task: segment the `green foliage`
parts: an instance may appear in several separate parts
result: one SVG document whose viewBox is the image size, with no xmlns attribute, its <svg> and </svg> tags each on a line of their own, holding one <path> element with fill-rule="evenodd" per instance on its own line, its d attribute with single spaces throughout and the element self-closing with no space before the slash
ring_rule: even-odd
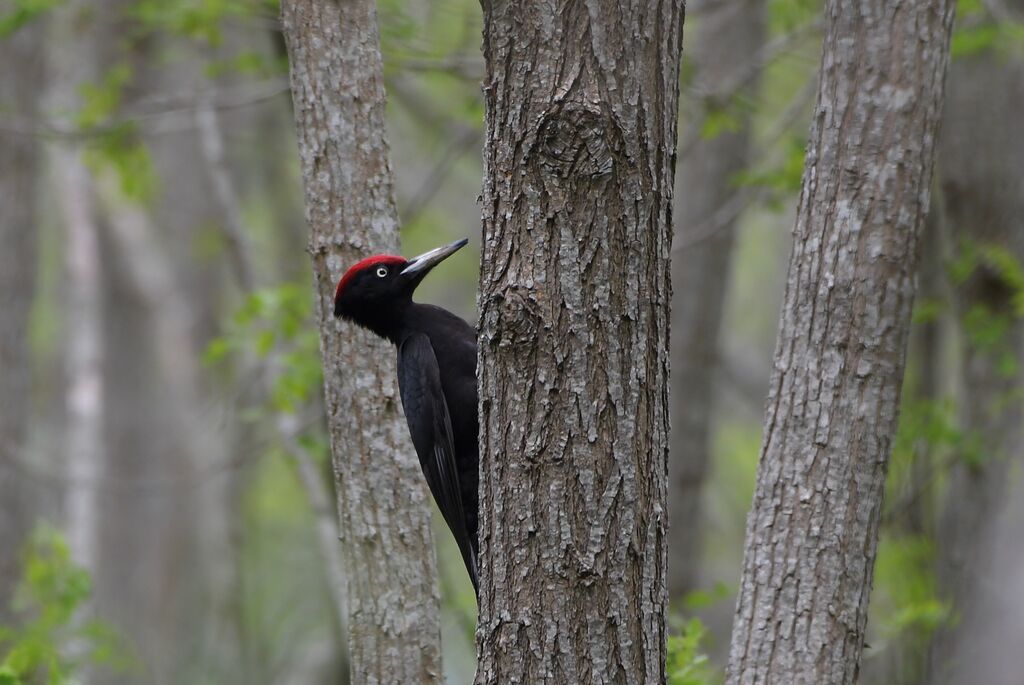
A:
<svg viewBox="0 0 1024 685">
<path fill-rule="evenodd" d="M 86 161 L 95 170 L 111 168 L 119 180 L 122 193 L 129 199 L 141 202 L 149 202 L 156 195 L 157 179 L 150 154 L 141 137 L 137 125 L 132 122 L 117 120 L 125 88 L 130 84 L 134 73 L 128 65 L 122 63 L 110 69 L 100 82 L 83 84 L 80 89 L 82 104 L 74 119 L 81 132 L 87 136 Z"/>
<path fill-rule="evenodd" d="M 149 149 L 144 143 L 135 125 L 126 122 L 102 133 L 88 143 L 85 156 L 86 162 L 94 169 L 111 168 L 119 181 L 121 191 L 126 199 L 144 203 L 152 201 L 157 194 L 158 180 Z"/>
<path fill-rule="evenodd" d="M 1017 352 L 1013 347 L 1010 337 L 1011 328 L 1020 317 L 1024 317 L 1024 267 L 1016 257 L 1004 247 L 993 244 L 980 244 L 966 240 L 961 242 L 958 252 L 946 267 L 954 286 L 966 287 L 970 279 L 982 271 L 995 287 L 1005 290 L 1008 301 L 973 301 L 963 315 L 961 323 L 968 342 L 976 351 L 993 359 L 1000 374 L 1008 379 L 1018 372 Z"/>
<path fill-rule="evenodd" d="M 0 40 L 5 39 L 27 24 L 59 5 L 65 0 L 10 0 L 7 9 L 0 14 Z"/>
<path fill-rule="evenodd" d="M 741 119 L 733 108 L 708 106 L 705 110 L 700 132 L 700 136 L 705 139 L 713 139 L 724 134 L 739 131 L 741 123 Z"/>
<path fill-rule="evenodd" d="M 403 0 L 385 0 L 378 4 L 385 75 L 392 83 L 395 76 L 400 75 L 406 86 L 403 90 L 392 88 L 390 102 L 414 113 L 414 123 L 423 129 L 426 144 L 438 143 L 438 119 L 443 118 L 447 123 L 476 128 L 482 127 L 484 111 L 477 75 L 465 64 L 479 64 L 479 37 L 482 29 L 479 5 L 461 0 L 439 0 L 431 3 L 428 10 L 413 16 Z M 415 88 L 418 102 L 408 102 L 404 93 Z"/>
<path fill-rule="evenodd" d="M 683 607 L 688 613 L 707 608 L 729 597 L 731 593 L 730 587 L 723 582 L 717 582 L 711 590 L 695 590 L 687 594 L 683 601 Z"/>
<path fill-rule="evenodd" d="M 884 639 L 899 638 L 912 641 L 920 648 L 924 648 L 934 630 L 948 624 L 952 615 L 950 603 L 939 598 L 934 575 L 934 547 L 931 540 L 924 537 L 883 535 L 879 545 L 875 571 L 876 596 L 871 602 L 879 601 L 878 621 L 880 633 Z"/>
<path fill-rule="evenodd" d="M 771 191 L 769 203 L 777 206 L 783 201 L 799 191 L 801 186 L 805 155 L 805 138 L 800 135 L 790 135 L 785 140 L 780 162 L 775 166 L 745 169 L 734 176 L 733 184 L 740 187 L 747 186 L 761 187 Z"/>
<path fill-rule="evenodd" d="M 76 670 L 87 664 L 104 665 L 122 671 L 131 664 L 118 638 L 110 628 L 100 621 L 83 621 L 79 615 L 82 606 L 92 592 L 88 572 L 72 562 L 67 544 L 54 529 L 40 525 L 32 534 L 24 554 L 23 575 L 15 596 L 13 609 L 22 619 L 18 627 L 0 626 L 0 685 L 28 685 L 36 683 L 59 685 L 69 682 Z"/>
<path fill-rule="evenodd" d="M 223 39 L 223 24 L 229 19 L 243 19 L 259 16 L 275 17 L 278 11 L 277 3 L 272 0 L 139 0 L 132 9 L 131 14 L 144 28 L 194 40 L 212 47 L 220 46 Z"/>
<path fill-rule="evenodd" d="M 206 68 L 206 73 L 209 78 L 214 79 L 222 76 L 235 74 L 249 76 L 261 79 L 287 74 L 288 68 L 287 58 L 283 56 L 273 56 L 255 51 L 242 50 L 230 57 L 209 62 Z"/>
<path fill-rule="evenodd" d="M 692 618 L 683 624 L 680 633 L 669 636 L 667 642 L 667 655 L 666 672 L 668 685 L 709 685 L 720 681 L 718 674 L 702 651 L 702 644 L 707 635 L 707 631 L 700 619 Z"/>
<path fill-rule="evenodd" d="M 957 19 L 951 41 L 951 54 L 954 59 L 971 57 L 987 53 L 991 53 L 1004 58 L 1024 56 L 1024 22 L 1014 18 L 993 16 L 983 0 L 959 0 L 957 10 Z"/>
<path fill-rule="evenodd" d="M 922 325 L 938 321 L 948 309 L 948 304 L 944 300 L 935 298 L 919 298 L 915 301 L 912 316 L 912 325 Z"/>
<path fill-rule="evenodd" d="M 80 94 L 83 104 L 76 117 L 77 123 L 81 129 L 86 130 L 97 128 L 103 125 L 116 114 L 121 104 L 124 89 L 130 82 L 132 75 L 132 69 L 126 64 L 122 63 L 111 68 L 99 83 L 85 83 L 80 86 Z"/>
<path fill-rule="evenodd" d="M 785 34 L 813 20 L 821 14 L 822 7 L 820 2 L 813 0 L 770 0 L 767 4 L 768 27 L 771 35 Z"/>
<path fill-rule="evenodd" d="M 1014 316 L 1019 317 L 1024 316 L 1024 267 L 1012 252 L 999 245 L 985 245 L 980 250 L 982 258 L 989 267 L 996 272 L 1001 280 L 1011 291 L 1011 300 Z"/>
<path fill-rule="evenodd" d="M 981 465 L 989 456 L 981 435 L 974 431 L 964 430 L 960 427 L 956 417 L 956 404 L 950 399 L 938 400 L 923 400 L 909 403 L 902 408 L 896 437 L 894 443 L 887 486 L 892 494 L 886 497 L 887 506 L 899 505 L 900 501 L 893 491 L 898 490 L 911 480 L 910 469 L 917 453 L 926 453 L 936 480 L 940 474 L 940 465 L 953 456 L 971 466 Z M 929 487 L 934 485 L 917 483 L 915 487 Z"/>
<path fill-rule="evenodd" d="M 319 355 L 319 339 L 316 326 L 312 324 L 310 295 L 307 287 L 299 284 L 286 284 L 259 290 L 249 296 L 233 316 L 226 334 L 213 340 L 208 346 L 204 356 L 206 363 L 213 364 L 224 361 L 231 354 L 243 355 L 250 354 L 265 360 L 272 356 L 276 372 L 269 399 L 271 406 L 275 411 L 292 414 L 309 402 L 322 385 L 322 373 Z"/>
</svg>

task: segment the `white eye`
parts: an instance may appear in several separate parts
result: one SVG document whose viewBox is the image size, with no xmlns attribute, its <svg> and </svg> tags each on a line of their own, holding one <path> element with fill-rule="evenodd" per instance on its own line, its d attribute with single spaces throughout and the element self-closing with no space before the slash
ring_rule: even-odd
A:
<svg viewBox="0 0 1024 685">
<path fill-rule="evenodd" d="M 376 270 L 376 275 L 381 278 L 385 277 L 389 274 L 387 267 L 383 266 L 379 266 Z"/>
</svg>

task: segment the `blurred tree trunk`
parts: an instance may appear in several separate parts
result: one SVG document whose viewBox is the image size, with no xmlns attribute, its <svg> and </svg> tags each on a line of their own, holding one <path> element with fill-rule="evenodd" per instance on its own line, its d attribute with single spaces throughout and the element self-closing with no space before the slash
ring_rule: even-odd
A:
<svg viewBox="0 0 1024 685">
<path fill-rule="evenodd" d="M 936 447 L 923 438 L 914 448 L 903 494 L 897 497 L 898 510 L 893 512 L 893 525 L 903 533 L 919 536 L 933 535 L 935 527 L 933 495 L 935 471 L 938 467 L 934 453 Z M 910 368 L 907 375 L 913 372 L 915 383 L 908 388 L 911 402 L 926 411 L 936 410 L 944 392 L 950 389 L 943 385 L 944 366 L 942 362 L 943 342 L 943 320 L 936 315 L 915 326 L 910 339 Z M 944 227 L 941 221 L 941 199 L 932 196 L 923 234 L 918 280 L 918 300 L 941 301 L 946 295 L 944 269 Z"/>
<path fill-rule="evenodd" d="M 945 219 L 958 261 L 974 251 L 973 270 L 965 282 L 954 284 L 954 297 L 964 335 L 961 365 L 963 378 L 962 422 L 966 432 L 980 441 L 958 459 L 952 470 L 939 530 L 937 571 L 940 591 L 951 599 L 964 627 L 972 623 L 971 613 L 989 583 L 990 533 L 1005 503 L 1011 467 L 1021 462 L 1024 427 L 1020 390 L 1024 375 L 1024 320 L 1019 309 L 1020 283 L 1015 280 L 1024 261 L 1024 144 L 1019 131 L 1024 104 L 1024 60 L 992 51 L 960 58 L 951 66 L 938 170 Z M 963 675 L 946 681 L 944 669 L 953 654 L 968 660 L 971 656 L 951 649 L 965 638 L 959 624 L 937 634 L 932 651 L 933 683 L 963 682 Z M 988 251 L 998 250 L 1015 264 L 1010 270 Z M 965 661 L 958 668 L 969 670 L 973 662 Z M 1024 1 L 1014 4 L 1024 13 Z"/>
<path fill-rule="evenodd" d="M 103 267 L 95 193 L 90 173 L 85 164 L 83 146 L 75 141 L 55 142 L 52 163 L 54 180 L 53 193 L 59 204 L 65 235 L 64 251 L 67 268 L 66 294 L 65 373 L 67 377 L 65 455 L 68 480 L 64 511 L 68 541 L 74 560 L 94 574 L 98 566 L 99 489 L 104 472 L 106 451 L 103 432 L 105 409 L 103 364 L 104 346 L 102 287 Z M 82 107 L 81 86 L 98 83 L 105 52 L 111 46 L 109 29 L 111 2 L 90 3 L 83 0 L 73 0 L 56 9 L 49 44 L 49 59 L 53 72 L 51 100 L 54 111 L 72 116 Z"/>
<path fill-rule="evenodd" d="M 942 670 L 926 682 L 930 685 L 1019 685 L 1024 668 L 1024 587 L 1024 504 L 1024 492 L 1020 478 L 1012 480 L 999 508 L 985 524 L 984 564 L 981 572 L 972 585 L 973 592 L 969 611 L 964 611 L 951 639 L 943 643 L 951 650 L 939 661 Z"/>
<path fill-rule="evenodd" d="M 333 316 L 334 287 L 347 265 L 374 252 L 398 250 L 398 229 L 385 128 L 385 98 L 376 11 L 372 0 L 354 0 L 338 3 L 315 0 L 286 0 L 282 5 L 284 32 L 288 47 L 299 150 L 304 180 L 316 289 L 316 310 L 321 332 L 326 402 L 337 492 L 340 529 L 345 551 L 352 679 L 356 683 L 432 683 L 441 681 L 438 592 L 426 489 L 398 404 L 394 349 L 366 332 L 337 322 Z"/>
<path fill-rule="evenodd" d="M 731 258 L 736 220 L 730 221 L 708 236 L 706 223 L 734 193 L 733 177 L 747 165 L 750 151 L 749 130 L 751 108 L 735 104 L 740 97 L 753 91 L 756 79 L 737 92 L 734 87 L 742 73 L 753 68 L 763 43 L 764 0 L 708 0 L 690 4 L 691 11 L 700 13 L 700 29 L 688 54 L 693 74 L 692 89 L 700 105 L 684 139 L 696 140 L 678 165 L 677 247 L 672 264 L 673 299 L 672 338 L 671 449 L 669 491 L 669 590 L 671 598 L 679 600 L 698 586 L 701 542 L 701 494 L 707 471 L 715 400 L 712 383 Z M 700 134 L 706 115 L 712 115 L 715 109 L 726 109 L 738 118 L 737 129 L 724 131 L 709 139 Z"/>
<path fill-rule="evenodd" d="M 826 31 L 817 104 L 811 131 L 765 423 L 765 433 L 752 509 L 748 518 L 745 556 L 730 654 L 728 683 L 855 683 L 859 670 L 878 534 L 885 474 L 895 430 L 913 297 L 918 241 L 927 209 L 932 164 L 953 11 L 953 0 L 915 0 L 895 8 L 883 1 L 829 0 L 826 5 Z"/>
<path fill-rule="evenodd" d="M 0 548 L 6 552 L 0 556 L 0 625 L 4 620 L 19 571 L 17 553 L 34 517 L 32 502 L 27 496 L 25 485 L 15 463 L 23 459 L 21 452 L 25 442 L 31 404 L 31 358 L 28 335 L 29 316 L 35 293 L 36 272 L 37 208 L 37 183 L 40 172 L 39 141 L 33 137 L 0 132 L 0 291 L 0 500 L 3 504 L 0 519 Z M 6 65 L 0 73 L 0 110 L 6 116 L 29 122 L 36 120 L 44 73 L 44 48 L 45 23 L 36 21 L 0 39 L 0 64 Z"/>
<path fill-rule="evenodd" d="M 227 399 L 216 394 L 216 384 L 209 384 L 200 360 L 203 349 L 222 329 L 227 287 L 223 255 L 197 251 L 196 246 L 214 244 L 221 218 L 208 177 L 203 172 L 202 133 L 196 126 L 146 138 L 160 181 L 159 196 L 148 221 L 128 223 L 120 241 L 127 255 L 150 253 L 156 267 L 134 270 L 139 293 L 150 300 L 165 288 L 172 315 L 151 322 L 158 332 L 162 328 L 169 335 L 158 335 L 156 344 L 164 350 L 177 350 L 185 372 L 175 379 L 171 364 L 163 364 L 164 380 L 176 391 L 167 395 L 174 401 L 180 433 L 187 431 L 201 438 L 179 446 L 189 450 L 178 454 L 178 469 L 203 476 L 179 489 L 178 498 L 192 504 L 187 519 L 191 549 L 179 550 L 180 555 L 200 560 L 187 582 L 177 586 L 189 601 L 198 602 L 192 623 L 194 634 L 176 646 L 190 656 L 170 662 L 182 680 L 187 660 L 194 660 L 219 683 L 251 682 L 259 672 L 259 645 L 245 630 L 241 547 L 243 520 L 240 502 L 251 462 L 234 457 L 257 453 L 257 434 L 248 427 L 235 431 L 235 421 L 211 411 L 219 398 L 225 406 L 246 393 L 243 389 L 230 388 Z M 197 43 L 171 36 L 149 50 L 180 55 L 148 80 L 150 94 L 187 93 L 198 101 L 212 85 L 205 71 L 210 63 L 194 53 Z M 244 127 L 246 112 L 238 111 Z M 173 361 L 165 352 L 161 358 Z"/>
<path fill-rule="evenodd" d="M 683 14 L 682 2 L 587 3 L 484 3 L 484 28 L 486 126 L 482 271 L 480 292 L 481 492 L 482 584 L 476 683 L 651 683 L 664 682 L 667 528 L 669 262 L 679 68 Z"/>
</svg>

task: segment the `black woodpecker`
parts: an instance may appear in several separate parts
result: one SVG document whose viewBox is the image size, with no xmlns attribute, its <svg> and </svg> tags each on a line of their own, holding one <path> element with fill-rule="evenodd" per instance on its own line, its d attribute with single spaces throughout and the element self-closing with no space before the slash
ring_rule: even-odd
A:
<svg viewBox="0 0 1024 685">
<path fill-rule="evenodd" d="M 479 464 L 476 371 L 476 331 L 463 319 L 438 306 L 413 302 L 412 297 L 417 286 L 435 266 L 468 243 L 463 239 L 408 260 L 401 256 L 377 255 L 363 259 L 348 269 L 337 285 L 334 303 L 335 316 L 355 323 L 396 344 L 398 356 L 398 380 L 403 408 L 417 455 L 430 490 L 457 543 L 475 589 L 478 594 L 478 470 Z"/>
</svg>

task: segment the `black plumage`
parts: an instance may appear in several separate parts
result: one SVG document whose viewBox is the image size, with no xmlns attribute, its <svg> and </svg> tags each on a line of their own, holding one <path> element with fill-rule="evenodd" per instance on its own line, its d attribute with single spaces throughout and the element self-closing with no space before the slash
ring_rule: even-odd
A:
<svg viewBox="0 0 1024 685">
<path fill-rule="evenodd" d="M 440 307 L 412 302 L 414 290 L 432 268 L 468 242 L 461 240 L 409 260 L 388 254 L 366 258 L 349 269 L 338 284 L 334 305 L 335 315 L 358 324 L 395 343 L 398 351 L 398 378 L 403 408 L 418 458 L 429 488 L 458 545 L 473 584 L 478 591 L 477 557 L 478 495 L 478 434 L 476 372 L 476 332 L 468 322 Z"/>
</svg>

